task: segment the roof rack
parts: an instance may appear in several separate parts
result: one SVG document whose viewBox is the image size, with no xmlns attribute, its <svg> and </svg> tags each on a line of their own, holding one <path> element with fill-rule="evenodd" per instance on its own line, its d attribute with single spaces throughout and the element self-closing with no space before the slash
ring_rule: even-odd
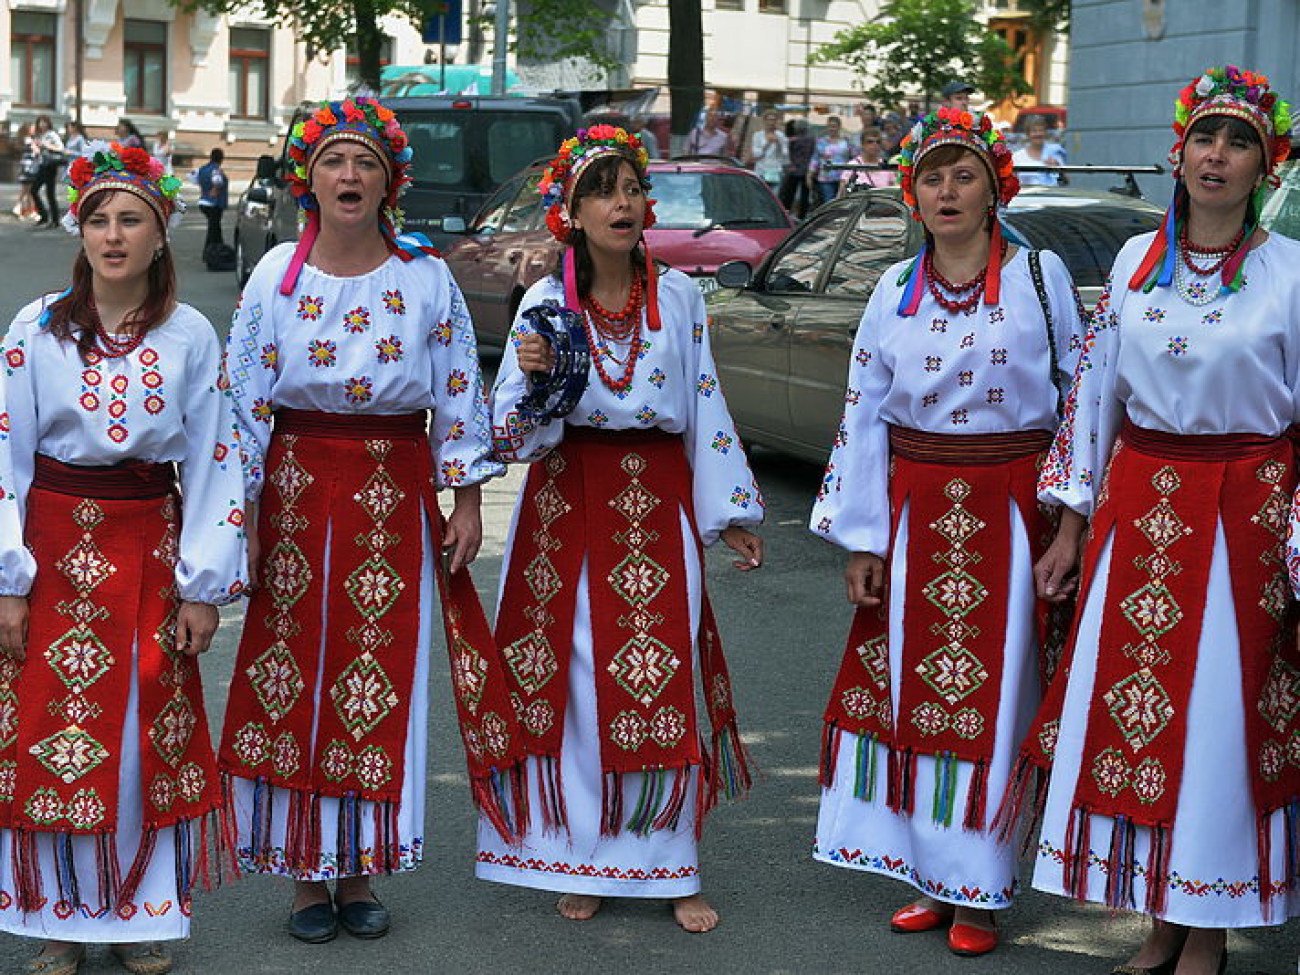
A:
<svg viewBox="0 0 1300 975">
<path fill-rule="evenodd" d="M 1057 166 L 1037 165 L 1018 165 L 1014 167 L 1016 172 L 1042 172 L 1062 174 L 1116 174 L 1125 177 L 1122 185 L 1109 188 L 1111 193 L 1140 199 L 1142 195 L 1136 181 L 1136 175 L 1160 175 L 1166 170 L 1158 164 L 1143 165 L 1062 164 Z"/>
</svg>

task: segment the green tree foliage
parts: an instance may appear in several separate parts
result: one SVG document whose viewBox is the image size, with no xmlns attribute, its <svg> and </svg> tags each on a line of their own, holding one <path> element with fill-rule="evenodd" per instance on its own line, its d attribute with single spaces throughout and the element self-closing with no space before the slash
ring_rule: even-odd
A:
<svg viewBox="0 0 1300 975">
<path fill-rule="evenodd" d="M 1070 26 L 1072 7 L 1072 0 L 1019 0 L 1018 8 L 1029 13 L 1031 22 L 1038 31 L 1045 33 L 1056 31 L 1068 33 Z"/>
<path fill-rule="evenodd" d="M 522 60 L 563 60 L 571 58 L 582 59 L 605 71 L 612 71 L 620 66 L 607 45 L 607 36 L 614 19 L 613 11 L 595 0 L 517 0 L 515 37 L 510 49 Z"/>
<path fill-rule="evenodd" d="M 834 39 L 811 53 L 810 63 L 844 62 L 851 67 L 863 82 L 870 79 L 866 92 L 880 104 L 895 105 L 920 91 L 928 109 L 944 82 L 958 77 L 975 85 L 986 98 L 996 101 L 1033 90 L 1020 74 L 1013 53 L 1002 39 L 985 28 L 976 20 L 973 0 L 886 0 L 876 19 L 836 33 Z"/>
</svg>

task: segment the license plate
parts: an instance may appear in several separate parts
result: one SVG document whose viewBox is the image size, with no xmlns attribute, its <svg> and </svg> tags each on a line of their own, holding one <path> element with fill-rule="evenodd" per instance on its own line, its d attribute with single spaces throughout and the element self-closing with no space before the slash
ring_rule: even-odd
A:
<svg viewBox="0 0 1300 975">
<path fill-rule="evenodd" d="M 709 276 L 701 276 L 694 278 L 702 295 L 706 296 L 721 289 L 715 277 Z"/>
</svg>

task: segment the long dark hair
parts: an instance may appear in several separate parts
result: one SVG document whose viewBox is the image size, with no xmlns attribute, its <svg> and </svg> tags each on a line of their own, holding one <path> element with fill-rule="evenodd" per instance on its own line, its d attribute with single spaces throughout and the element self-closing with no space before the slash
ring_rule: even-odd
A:
<svg viewBox="0 0 1300 975">
<path fill-rule="evenodd" d="M 85 362 L 97 344 L 93 324 L 97 319 L 93 296 L 93 271 L 84 250 L 80 249 L 74 262 L 69 292 L 50 305 L 49 329 L 61 341 L 75 342 L 81 360 Z M 163 323 L 171 313 L 175 305 L 176 277 L 172 254 L 164 233 L 160 257 L 152 261 L 147 272 L 147 292 L 144 302 L 123 320 L 124 331 L 134 335 L 146 334 Z M 80 204 L 78 219 L 83 223 L 120 191 L 110 190 L 92 194 Z"/>
<path fill-rule="evenodd" d="M 574 188 L 569 206 L 571 213 L 576 213 L 580 199 L 600 193 L 608 193 L 614 190 L 620 168 L 625 162 L 631 164 L 643 191 L 649 193 L 650 184 L 631 156 L 620 153 L 607 155 L 592 162 L 582 174 Z M 584 233 L 581 229 L 573 229 L 569 245 L 574 254 L 577 291 L 579 298 L 587 298 L 594 282 L 595 271 Z M 645 251 L 639 242 L 628 255 L 633 274 L 640 273 L 645 266 Z M 554 273 L 562 279 L 563 253 Z"/>
</svg>

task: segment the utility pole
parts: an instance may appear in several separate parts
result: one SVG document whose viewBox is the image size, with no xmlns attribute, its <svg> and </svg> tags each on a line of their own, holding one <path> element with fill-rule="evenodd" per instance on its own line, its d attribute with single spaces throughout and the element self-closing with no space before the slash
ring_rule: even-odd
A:
<svg viewBox="0 0 1300 975">
<path fill-rule="evenodd" d="M 496 0 L 494 27 L 494 44 L 491 92 L 494 97 L 501 97 L 505 95 L 509 20 L 509 0 Z"/>
</svg>

